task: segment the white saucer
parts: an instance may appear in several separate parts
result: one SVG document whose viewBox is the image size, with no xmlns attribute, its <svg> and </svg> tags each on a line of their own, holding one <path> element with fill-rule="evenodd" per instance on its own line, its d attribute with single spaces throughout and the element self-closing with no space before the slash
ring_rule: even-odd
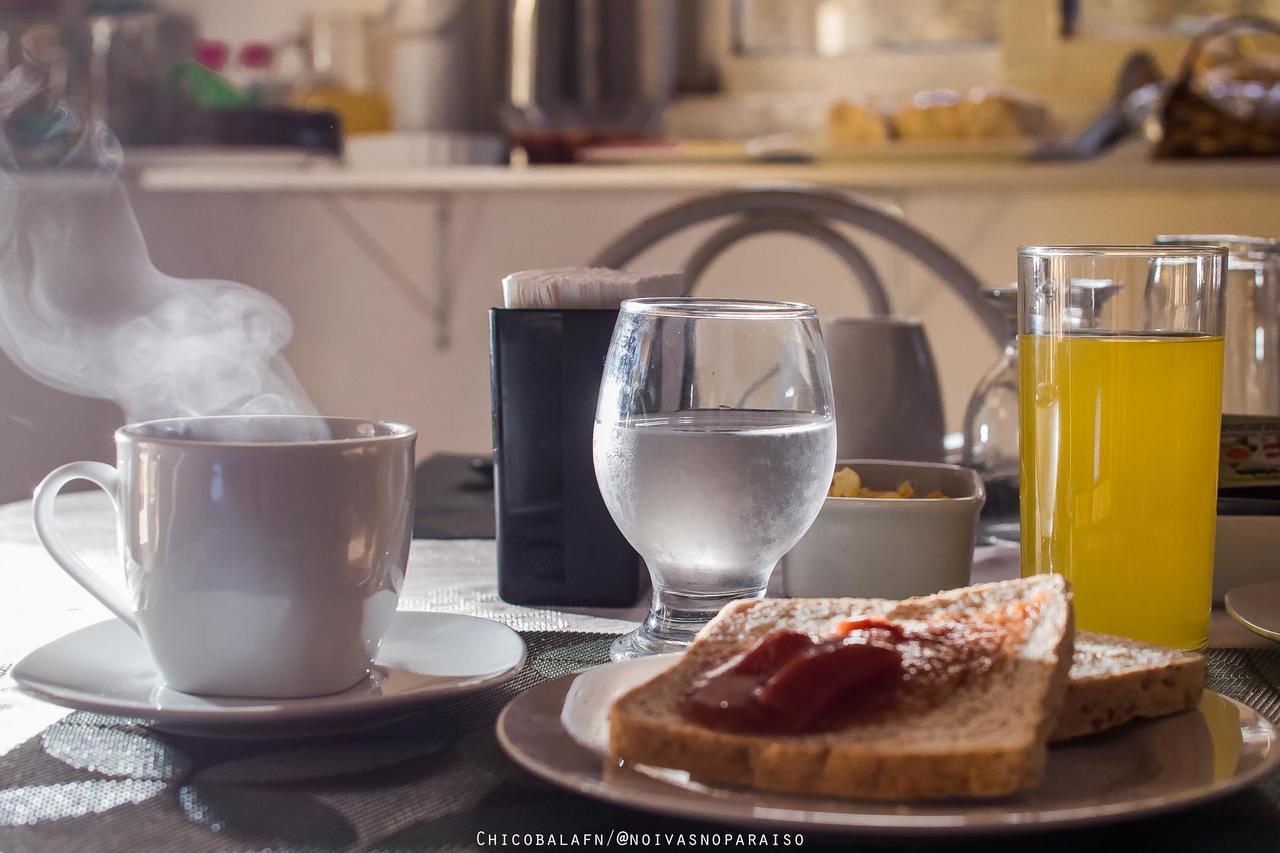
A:
<svg viewBox="0 0 1280 853">
<path fill-rule="evenodd" d="M 162 683 L 140 638 L 118 619 L 99 623 L 62 637 L 32 652 L 12 668 L 12 676 L 22 691 L 41 699 L 71 708 L 144 719 L 161 729 L 220 736 L 299 736 L 350 730 L 405 714 L 424 703 L 468 693 L 498 684 L 514 676 L 525 663 L 525 644 L 518 634 L 507 626 L 483 618 L 453 614 L 397 612 L 384 639 L 371 675 L 363 682 L 341 693 L 302 699 L 265 699 L 198 696 L 172 690 Z"/>
<path fill-rule="evenodd" d="M 1274 641 L 1280 642 L 1280 582 L 1269 582 L 1239 587 L 1231 590 L 1225 595 L 1225 606 L 1229 614 L 1238 622 L 1255 633 Z"/>
<path fill-rule="evenodd" d="M 509 756 L 532 773 L 562 787 L 595 798 L 657 813 L 740 825 L 873 836 L 948 837 L 997 834 L 1099 824 L 1172 810 L 1216 799 L 1251 784 L 1280 765 L 1280 732 L 1260 714 L 1229 698 L 1206 690 L 1200 708 L 1159 719 L 1139 722 L 1051 749 L 1045 778 L 1035 790 L 992 801 L 858 801 L 793 795 L 698 783 L 683 772 L 621 762 L 607 758 L 608 711 L 615 698 L 674 663 L 678 654 L 605 665 L 530 688 L 507 705 L 497 723 L 498 738 Z"/>
</svg>

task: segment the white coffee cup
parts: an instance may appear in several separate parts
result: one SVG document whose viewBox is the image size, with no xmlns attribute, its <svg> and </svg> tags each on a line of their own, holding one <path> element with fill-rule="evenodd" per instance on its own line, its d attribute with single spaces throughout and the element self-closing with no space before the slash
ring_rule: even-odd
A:
<svg viewBox="0 0 1280 853">
<path fill-rule="evenodd" d="M 405 572 L 413 524 L 414 429 L 398 424 L 344 418 L 247 416 L 169 419 L 127 425 L 116 432 L 117 468 L 98 462 L 75 462 L 51 472 L 35 490 L 34 519 L 38 538 L 61 567 L 142 637 L 166 685 L 184 692 L 227 696 L 298 697 L 340 692 L 365 678 L 395 610 Z M 98 575 L 65 545 L 54 523 L 55 497 L 66 484 L 81 478 L 106 490 L 117 510 L 117 528 L 130 598 Z"/>
</svg>

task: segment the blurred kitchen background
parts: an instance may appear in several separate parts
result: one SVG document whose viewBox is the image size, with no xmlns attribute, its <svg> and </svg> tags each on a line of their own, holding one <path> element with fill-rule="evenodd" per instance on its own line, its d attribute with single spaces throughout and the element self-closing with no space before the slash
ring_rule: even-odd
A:
<svg viewBox="0 0 1280 853">
<path fill-rule="evenodd" d="M 1280 16 L 1280 0 L 153 0 L 0 0 L 0 67 L 36 55 L 69 102 L 108 123 L 124 143 L 128 187 L 156 264 L 172 275 L 242 280 L 279 298 L 295 319 L 288 358 L 322 412 L 403 420 L 419 427 L 419 456 L 447 450 L 481 454 L 491 449 L 486 308 L 501 302 L 499 279 L 512 270 L 585 264 L 627 228 L 678 201 L 759 182 L 795 181 L 850 190 L 895 212 L 961 260 L 985 287 L 1000 288 L 1015 279 L 1015 247 L 1036 242 L 1148 242 L 1158 233 L 1280 234 L 1280 133 L 1280 39 L 1264 27 L 1215 40 L 1184 62 L 1192 38 L 1227 15 Z M 960 430 L 973 389 L 1001 354 L 996 335 L 919 260 L 869 233 L 848 231 L 882 278 L 894 313 L 923 318 L 939 370 L 947 428 Z M 109 457 L 118 410 L 42 387 L 6 362 L 0 370 L 0 439 L 24 451 L 0 455 L 0 501 L 22 497 L 49 468 L 71 459 Z M 748 239 L 714 260 L 696 293 L 810 301 L 826 316 L 868 313 L 872 306 L 840 257 L 801 235 L 774 232 Z M 678 269 L 717 226 L 708 223 L 673 236 L 635 260 L 640 268 Z M 1165 121 L 1170 99 L 1187 95 L 1237 118 L 1232 128 Z"/>
</svg>

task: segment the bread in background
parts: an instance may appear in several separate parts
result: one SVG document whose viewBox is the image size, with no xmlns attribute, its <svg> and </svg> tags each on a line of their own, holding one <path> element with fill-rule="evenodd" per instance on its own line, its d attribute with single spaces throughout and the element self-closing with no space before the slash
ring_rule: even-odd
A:
<svg viewBox="0 0 1280 853">
<path fill-rule="evenodd" d="M 968 138 L 981 139 L 1023 137 L 1037 138 L 1049 135 L 1051 124 L 1049 112 L 1045 106 L 1027 95 L 1008 89 L 973 89 L 961 106 L 963 128 Z"/>
<path fill-rule="evenodd" d="M 959 139 L 965 136 L 960 107 L 961 97 L 956 91 L 943 89 L 918 93 L 892 116 L 892 127 L 897 137 L 905 141 L 917 141 Z"/>
<path fill-rule="evenodd" d="M 842 99 L 835 102 L 830 108 L 828 115 L 827 133 L 829 143 L 837 145 L 876 144 L 886 143 L 889 138 L 888 122 L 881 113 L 867 105 Z"/>
<path fill-rule="evenodd" d="M 1041 138 L 1051 134 L 1052 122 L 1048 109 L 1032 97 L 1009 89 L 975 88 L 963 95 L 953 90 L 938 90 L 919 93 L 893 115 L 891 120 L 895 134 L 904 141 L 970 140 Z"/>
</svg>

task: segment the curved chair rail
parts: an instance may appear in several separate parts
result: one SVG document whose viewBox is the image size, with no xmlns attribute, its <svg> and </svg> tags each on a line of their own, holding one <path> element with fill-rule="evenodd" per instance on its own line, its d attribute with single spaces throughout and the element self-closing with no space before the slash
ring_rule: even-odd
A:
<svg viewBox="0 0 1280 853">
<path fill-rule="evenodd" d="M 823 222 L 807 215 L 759 215 L 751 214 L 727 224 L 704 241 L 691 255 L 685 266 L 686 293 L 692 291 L 699 279 L 714 260 L 738 242 L 760 233 L 790 233 L 810 238 L 820 243 L 841 258 L 864 290 L 872 313 L 876 315 L 888 315 L 892 313 L 891 303 L 880 277 L 871 261 L 861 249 L 842 234 Z"/>
<path fill-rule="evenodd" d="M 915 258 L 953 290 L 978 317 L 997 346 L 1003 346 L 1007 337 L 1007 322 L 996 309 L 985 301 L 981 283 L 959 259 L 923 232 L 874 203 L 840 189 L 802 184 L 770 184 L 704 196 L 681 202 L 642 220 L 599 252 L 591 264 L 620 269 L 649 247 L 681 230 L 728 215 L 793 220 L 798 216 L 825 222 L 838 222 L 869 231 Z M 714 252 L 709 249 L 694 256 L 704 255 L 703 268 L 723 247 Z M 724 229 L 711 239 L 728 240 Z M 729 244 L 747 234 L 735 235 Z M 872 279 L 862 278 L 864 284 Z"/>
</svg>

